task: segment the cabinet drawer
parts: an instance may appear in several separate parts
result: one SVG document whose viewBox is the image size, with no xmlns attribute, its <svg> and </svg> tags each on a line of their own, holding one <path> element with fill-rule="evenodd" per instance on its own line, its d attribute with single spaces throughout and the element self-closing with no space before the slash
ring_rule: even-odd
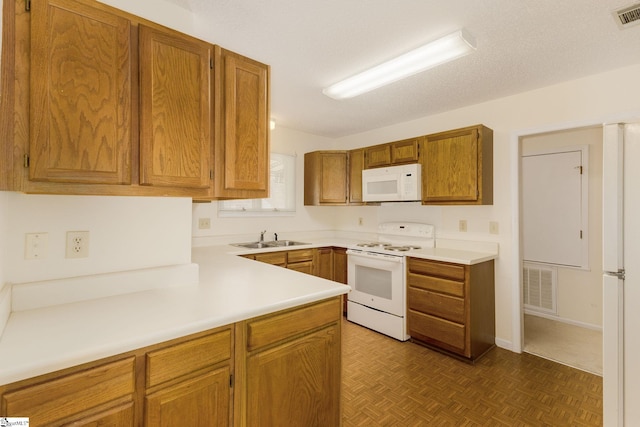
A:
<svg viewBox="0 0 640 427">
<path fill-rule="evenodd" d="M 408 270 L 413 273 L 435 276 L 452 279 L 455 280 L 464 281 L 465 277 L 465 265 L 446 263 L 414 258 L 409 258 L 408 266 Z"/>
<path fill-rule="evenodd" d="M 283 266 L 286 265 L 286 256 L 287 256 L 285 251 L 278 251 L 280 252 L 275 252 L 255 254 L 255 260 L 258 261 L 268 263 L 270 264 Z"/>
<path fill-rule="evenodd" d="M 57 421 L 69 417 L 86 410 L 133 394 L 135 387 L 135 360 L 133 356 L 129 358 L 88 369 L 53 380 L 5 394 L 3 398 L 3 405 L 7 416 L 28 416 L 32 425 L 52 425 Z"/>
<path fill-rule="evenodd" d="M 289 251 L 287 255 L 287 263 L 293 263 L 309 261 L 313 261 L 314 249 L 302 249 L 298 250 Z"/>
<path fill-rule="evenodd" d="M 147 387 L 151 387 L 226 360 L 231 358 L 231 331 L 228 329 L 223 331 L 177 344 L 167 348 L 147 353 L 147 364 L 146 381 Z"/>
<path fill-rule="evenodd" d="M 409 286 L 407 300 L 409 309 L 432 315 L 462 324 L 465 324 L 465 310 L 464 299 L 447 295 L 436 293 L 415 288 Z"/>
<path fill-rule="evenodd" d="M 278 314 L 260 318 L 248 322 L 247 331 L 247 345 L 249 352 L 257 348 L 288 339 L 289 338 L 340 320 L 342 311 L 340 298 L 336 297 L 331 299 L 312 305 Z"/>
<path fill-rule="evenodd" d="M 407 282 L 410 287 L 419 288 L 425 290 L 439 292 L 448 294 L 460 297 L 464 297 L 464 283 L 462 282 L 439 278 L 437 277 L 426 276 L 412 273 L 408 274 Z"/>
<path fill-rule="evenodd" d="M 461 351 L 465 351 L 465 326 L 460 324 L 412 310 L 408 310 L 409 335 L 420 340 L 430 343 L 440 343 Z"/>
<path fill-rule="evenodd" d="M 306 262 L 288 263 L 287 265 L 287 269 L 289 269 L 307 274 L 313 274 L 313 265 L 312 261 L 304 261 Z"/>
</svg>

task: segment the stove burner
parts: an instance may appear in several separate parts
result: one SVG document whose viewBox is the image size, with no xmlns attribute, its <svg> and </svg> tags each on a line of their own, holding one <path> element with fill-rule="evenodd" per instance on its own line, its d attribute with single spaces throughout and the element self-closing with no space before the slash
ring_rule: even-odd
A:
<svg viewBox="0 0 640 427">
<path fill-rule="evenodd" d="M 408 251 L 414 248 L 407 246 L 390 246 L 385 248 L 386 250 L 402 252 L 404 251 Z"/>
<path fill-rule="evenodd" d="M 377 247 L 381 248 L 385 248 L 390 246 L 392 245 L 388 243 L 374 242 L 369 242 L 367 243 L 361 243 L 357 244 L 358 247 L 373 248 L 377 248 Z"/>
</svg>

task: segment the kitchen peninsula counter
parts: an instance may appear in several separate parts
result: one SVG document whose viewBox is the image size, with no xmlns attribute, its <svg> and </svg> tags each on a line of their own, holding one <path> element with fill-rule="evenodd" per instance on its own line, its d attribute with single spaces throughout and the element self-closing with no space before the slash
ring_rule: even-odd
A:
<svg viewBox="0 0 640 427">
<path fill-rule="evenodd" d="M 16 311 L 11 313 L 0 339 L 0 385 L 6 384 L 122 353 L 184 336 L 344 294 L 349 290 L 348 286 L 331 281 L 235 256 L 232 246 L 225 245 L 193 249 L 192 262 L 196 263 L 199 270 L 199 280 L 196 284 L 176 282 L 174 286 L 170 286 Z"/>
</svg>

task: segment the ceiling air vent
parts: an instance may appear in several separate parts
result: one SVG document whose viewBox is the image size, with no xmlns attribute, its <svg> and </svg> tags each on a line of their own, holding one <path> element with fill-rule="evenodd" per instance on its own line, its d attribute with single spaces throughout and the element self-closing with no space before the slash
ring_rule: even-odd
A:
<svg viewBox="0 0 640 427">
<path fill-rule="evenodd" d="M 614 16 L 616 17 L 616 21 L 621 28 L 627 28 L 636 24 L 640 24 L 640 3 L 633 5 L 614 11 Z"/>
</svg>

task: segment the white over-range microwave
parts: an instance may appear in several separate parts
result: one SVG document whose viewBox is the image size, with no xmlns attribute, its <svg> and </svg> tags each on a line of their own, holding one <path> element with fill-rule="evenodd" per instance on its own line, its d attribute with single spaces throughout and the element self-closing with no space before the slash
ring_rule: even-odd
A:
<svg viewBox="0 0 640 427">
<path fill-rule="evenodd" d="M 366 169 L 362 171 L 362 189 L 363 201 L 368 202 L 421 201 L 421 165 L 417 163 L 413 164 L 386 167 L 371 169 Z"/>
</svg>

